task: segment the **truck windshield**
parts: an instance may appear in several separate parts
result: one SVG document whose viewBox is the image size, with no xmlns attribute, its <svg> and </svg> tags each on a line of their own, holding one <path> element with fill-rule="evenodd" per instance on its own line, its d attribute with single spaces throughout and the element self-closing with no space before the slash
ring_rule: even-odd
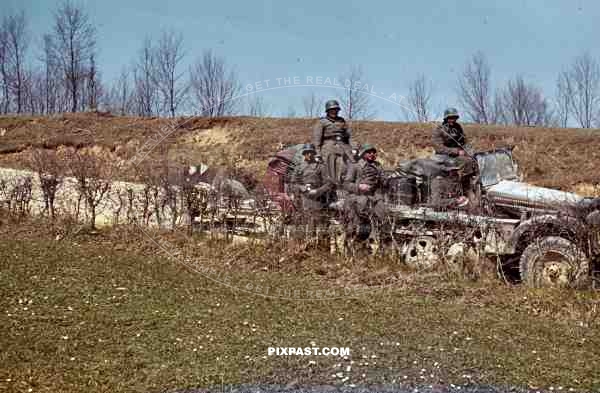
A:
<svg viewBox="0 0 600 393">
<path fill-rule="evenodd" d="M 503 180 L 518 180 L 518 174 L 510 154 L 506 152 L 496 152 L 492 153 L 488 153 L 477 156 L 480 172 L 482 186 L 487 187 L 498 183 Z"/>
</svg>

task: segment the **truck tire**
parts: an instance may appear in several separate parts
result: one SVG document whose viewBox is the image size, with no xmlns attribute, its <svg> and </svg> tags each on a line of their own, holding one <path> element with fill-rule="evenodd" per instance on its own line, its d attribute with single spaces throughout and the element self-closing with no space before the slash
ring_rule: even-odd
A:
<svg viewBox="0 0 600 393">
<path fill-rule="evenodd" d="M 564 238 L 555 236 L 549 236 L 537 239 L 526 247 L 520 258 L 519 265 L 521 279 L 523 283 L 529 287 L 537 288 L 544 287 L 579 288 L 588 283 L 590 262 L 584 252 L 573 242 Z"/>
</svg>

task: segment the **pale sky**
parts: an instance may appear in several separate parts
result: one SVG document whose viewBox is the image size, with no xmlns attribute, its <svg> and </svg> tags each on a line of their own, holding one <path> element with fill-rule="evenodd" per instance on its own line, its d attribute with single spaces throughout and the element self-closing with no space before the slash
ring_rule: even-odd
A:
<svg viewBox="0 0 600 393">
<path fill-rule="evenodd" d="M 491 65 L 493 85 L 499 85 L 519 73 L 544 89 L 547 96 L 554 96 L 557 73 L 585 50 L 600 59 L 600 51 L 597 40 L 600 35 L 600 1 L 523 0 L 501 1 L 351 1 L 332 3 L 312 0 L 300 1 L 202 1 L 114 0 L 78 2 L 84 6 L 98 30 L 99 65 L 105 80 L 113 80 L 124 66 L 131 64 L 145 36 L 158 37 L 162 29 L 172 29 L 183 34 L 186 55 L 183 71 L 206 49 L 212 49 L 236 69 L 241 82 L 245 86 L 269 79 L 270 87 L 277 85 L 277 78 L 297 78 L 305 85 L 308 77 L 334 80 L 355 64 L 363 67 L 365 75 L 362 81 L 374 94 L 371 98 L 378 118 L 389 120 L 404 119 L 400 108 L 389 97 L 407 95 L 407 85 L 423 72 L 434 86 L 434 108 L 438 116 L 446 105 L 459 107 L 456 95 L 456 77 L 470 56 L 479 49 L 485 52 Z M 271 114 L 284 116 L 293 108 L 302 114 L 302 99 L 312 91 L 325 99 L 338 97 L 340 92 L 332 87 L 298 86 L 259 91 Z M 59 1 L 2 0 L 2 12 L 24 9 L 29 19 L 32 39 L 30 56 L 37 55 L 41 35 L 51 30 L 53 12 Z"/>
</svg>

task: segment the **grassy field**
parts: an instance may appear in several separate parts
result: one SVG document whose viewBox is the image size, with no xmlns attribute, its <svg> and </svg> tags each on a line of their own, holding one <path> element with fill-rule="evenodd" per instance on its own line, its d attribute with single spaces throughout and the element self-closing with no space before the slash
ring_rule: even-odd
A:
<svg viewBox="0 0 600 393">
<path fill-rule="evenodd" d="M 151 238 L 168 240 L 193 254 L 195 266 L 213 268 L 210 278 L 223 273 L 231 286 L 221 285 L 164 254 L 151 239 L 134 229 L 120 228 L 98 233 L 74 232 L 40 221 L 13 222 L 0 218 L 0 331 L 0 392 L 112 392 L 116 391 L 159 392 L 168 389 L 254 382 L 345 385 L 412 384 L 492 384 L 567 391 L 598 391 L 600 387 L 600 293 L 534 290 L 506 285 L 494 277 L 484 275 L 475 281 L 438 274 L 409 274 L 390 263 L 364 259 L 342 261 L 321 253 L 262 246 L 237 246 L 179 234 L 151 234 Z M 319 356 L 268 357 L 267 347 L 305 347 L 313 345 L 350 347 L 348 359 Z M 393 277 L 386 289 L 344 293 L 350 282 L 377 283 L 368 276 L 377 271 L 380 277 Z M 315 290 L 346 295 L 336 299 L 304 300 L 278 298 L 274 288 L 283 288 L 283 295 Z M 268 286 L 275 297 L 262 296 Z"/>
</svg>

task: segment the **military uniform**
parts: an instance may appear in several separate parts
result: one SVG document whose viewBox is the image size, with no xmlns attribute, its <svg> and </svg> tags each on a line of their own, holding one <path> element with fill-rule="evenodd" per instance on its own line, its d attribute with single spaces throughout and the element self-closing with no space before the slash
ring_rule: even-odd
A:
<svg viewBox="0 0 600 393">
<path fill-rule="evenodd" d="M 465 193 L 469 196 L 469 200 L 473 203 L 474 199 L 472 188 L 471 179 L 465 175 L 471 175 L 475 170 L 475 164 L 473 160 L 470 156 L 460 155 L 460 151 L 464 150 L 467 140 L 463 128 L 459 123 L 455 122 L 451 125 L 446 121 L 450 117 L 459 118 L 458 111 L 454 108 L 447 108 L 444 113 L 444 122 L 433 130 L 432 137 L 432 142 L 435 152 L 434 159 L 439 162 L 451 166 L 459 167 L 463 173 L 463 182 L 460 186 Z M 448 199 L 444 194 L 457 194 L 455 188 L 460 185 L 449 184 L 447 180 L 441 177 L 434 178 L 431 185 L 432 201 L 434 205 L 443 206 L 450 206 L 455 202 L 453 198 Z"/>
<path fill-rule="evenodd" d="M 360 224 L 362 216 L 367 215 L 376 225 L 375 231 L 386 221 L 387 213 L 384 203 L 383 190 L 385 186 L 385 181 L 382 167 L 379 162 L 375 161 L 372 162 L 362 159 L 355 165 L 351 166 L 345 177 L 343 187 L 349 194 L 345 202 L 345 209 L 347 216 L 349 227 L 349 232 L 355 230 Z M 368 191 L 360 191 L 359 184 L 366 184 L 371 186 Z"/>
<path fill-rule="evenodd" d="M 324 211 L 330 199 L 330 194 L 333 187 L 329 179 L 324 166 L 321 162 L 318 162 L 304 154 L 312 154 L 316 153 L 314 145 L 306 144 L 303 149 L 304 159 L 294 172 L 292 176 L 292 185 L 295 195 L 299 196 L 301 216 L 298 217 L 300 222 L 306 225 L 305 232 L 299 234 L 305 236 L 313 233 L 322 225 L 326 223 L 326 216 Z"/>
<path fill-rule="evenodd" d="M 329 192 L 332 190 L 332 186 L 328 179 L 327 173 L 323 164 L 315 161 L 311 162 L 303 161 L 294 173 L 292 180 L 295 192 L 301 195 L 302 209 L 306 211 L 313 211 L 320 210 L 326 207 Z"/>
<path fill-rule="evenodd" d="M 344 118 L 338 116 L 333 119 L 327 116 L 319 119 L 313 130 L 313 143 L 316 147 L 318 153 L 323 159 L 329 175 L 338 184 L 342 182 L 344 169 L 348 162 L 354 162 L 350 141 L 351 133 Z"/>
<path fill-rule="evenodd" d="M 443 123 L 435 128 L 432 135 L 432 143 L 436 154 L 441 155 L 445 155 L 453 157 L 459 155 L 459 150 L 462 150 L 464 145 L 466 144 L 466 139 L 462 127 L 457 122 L 451 126 L 447 123 Z"/>
</svg>

